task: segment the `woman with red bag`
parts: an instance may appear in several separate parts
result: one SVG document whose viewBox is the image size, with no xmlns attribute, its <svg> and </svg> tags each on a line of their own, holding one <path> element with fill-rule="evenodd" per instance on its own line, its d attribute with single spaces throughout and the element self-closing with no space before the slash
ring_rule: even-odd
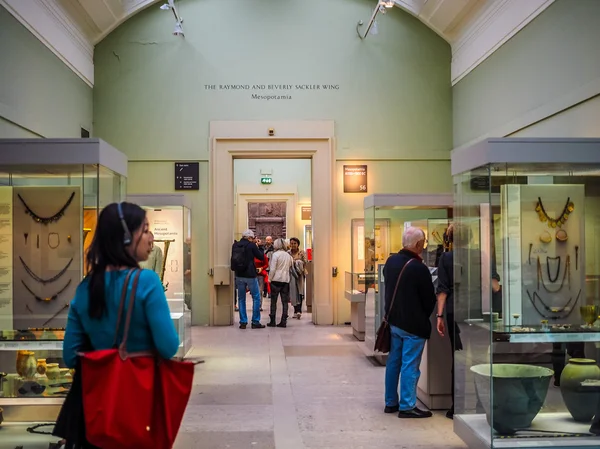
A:
<svg viewBox="0 0 600 449">
<path fill-rule="evenodd" d="M 110 420 L 108 414 L 115 418 L 115 403 L 119 403 L 121 392 L 115 393 L 114 385 L 136 389 L 148 379 L 150 383 L 158 384 L 158 366 L 162 370 L 178 351 L 179 339 L 171 317 L 162 283 L 155 271 L 139 269 L 139 262 L 146 260 L 151 252 L 153 238 L 145 212 L 141 207 L 130 203 L 114 203 L 104 208 L 99 217 L 93 241 L 86 256 L 87 260 L 88 274 L 78 287 L 70 306 L 63 348 L 63 357 L 68 368 L 75 368 L 81 361 L 81 375 L 77 369 L 76 374 L 81 376 L 83 409 L 85 417 L 85 441 L 69 442 L 75 447 L 98 447 L 109 449 L 124 447 L 131 442 L 120 441 L 121 436 L 134 435 L 137 416 L 141 410 L 132 413 L 132 419 L 125 422 L 111 422 L 115 429 L 106 432 L 113 434 L 105 438 L 97 432 L 101 424 L 106 426 Z M 107 378 L 105 387 L 112 391 L 96 392 L 88 387 L 93 376 Z M 155 440 L 155 449 L 170 449 Z M 129 365 L 140 371 L 127 376 Z M 151 398 L 150 408 L 161 399 Z M 94 361 L 97 365 L 93 370 L 87 367 Z M 101 395 L 90 401 L 92 393 Z M 111 355 L 119 347 L 116 359 Z M 145 447 L 141 440 L 135 447 Z M 132 379 L 132 375 L 141 375 L 139 379 Z M 154 431 L 147 425 L 147 433 Z M 102 385 L 97 384 L 97 389 L 104 389 Z M 83 354 L 89 348 L 94 351 Z M 137 406 L 144 406 L 138 401 Z"/>
</svg>

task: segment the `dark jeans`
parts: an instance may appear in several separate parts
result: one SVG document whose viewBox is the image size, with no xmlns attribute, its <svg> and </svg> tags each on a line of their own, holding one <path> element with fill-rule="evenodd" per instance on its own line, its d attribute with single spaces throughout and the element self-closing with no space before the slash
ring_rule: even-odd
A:
<svg viewBox="0 0 600 449">
<path fill-rule="evenodd" d="M 282 308 L 282 314 L 281 321 L 285 323 L 287 320 L 288 315 L 289 297 L 289 283 L 280 282 L 276 281 L 271 281 L 271 296 L 270 315 L 271 321 L 275 321 L 276 317 L 277 307 L 277 302 L 278 296 L 281 296 Z"/>
<path fill-rule="evenodd" d="M 299 294 L 298 300 L 298 304 L 296 305 L 294 305 L 294 313 L 298 313 L 300 314 L 302 313 L 302 309 L 303 297 L 305 295 L 301 295 Z"/>
</svg>

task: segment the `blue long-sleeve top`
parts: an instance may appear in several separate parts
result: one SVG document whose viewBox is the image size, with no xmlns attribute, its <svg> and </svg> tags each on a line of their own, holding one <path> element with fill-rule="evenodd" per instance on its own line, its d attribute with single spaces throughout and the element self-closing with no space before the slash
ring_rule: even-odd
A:
<svg viewBox="0 0 600 449">
<path fill-rule="evenodd" d="M 88 338 L 94 350 L 109 349 L 113 347 L 122 289 L 128 270 L 106 271 L 105 276 L 105 287 L 106 309 L 101 319 L 92 319 L 89 315 L 89 288 L 87 278 L 78 286 L 75 296 L 70 306 L 63 347 L 63 359 L 68 368 L 74 368 L 77 360 L 77 353 L 83 350 Z M 179 339 L 171 318 L 163 286 L 157 274 L 153 271 L 144 269 L 140 274 L 127 343 L 128 352 L 155 350 L 164 358 L 169 359 L 175 355 L 179 346 Z M 120 345 L 134 275 L 129 281 L 127 298 L 124 309 L 118 341 Z"/>
</svg>

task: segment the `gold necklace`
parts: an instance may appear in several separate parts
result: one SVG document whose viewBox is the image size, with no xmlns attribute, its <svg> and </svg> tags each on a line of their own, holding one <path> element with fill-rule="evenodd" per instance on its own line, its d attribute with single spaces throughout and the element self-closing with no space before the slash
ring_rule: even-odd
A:
<svg viewBox="0 0 600 449">
<path fill-rule="evenodd" d="M 569 216 L 574 210 L 574 203 L 568 198 L 564 208 L 561 214 L 557 218 L 553 218 L 548 215 L 544 207 L 541 198 L 542 197 L 538 197 L 538 201 L 536 205 L 535 210 L 538 214 L 539 218 L 541 222 L 547 222 L 549 227 L 553 228 L 560 227 L 567 221 Z"/>
</svg>

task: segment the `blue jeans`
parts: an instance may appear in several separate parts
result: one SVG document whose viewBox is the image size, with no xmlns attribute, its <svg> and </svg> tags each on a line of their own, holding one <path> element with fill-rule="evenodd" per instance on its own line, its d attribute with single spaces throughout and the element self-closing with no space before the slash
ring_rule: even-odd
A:
<svg viewBox="0 0 600 449">
<path fill-rule="evenodd" d="M 390 325 L 391 335 L 391 344 L 389 353 L 386 364 L 385 383 L 385 405 L 392 407 L 399 405 L 399 410 L 404 411 L 411 410 L 416 407 L 416 400 L 417 385 L 420 375 L 420 365 L 426 339 L 411 334 L 397 327 Z M 398 389 L 400 379 L 400 400 L 398 394 Z"/>
<path fill-rule="evenodd" d="M 251 294 L 253 301 L 252 324 L 260 324 L 260 307 L 261 297 L 257 278 L 248 278 L 236 277 L 236 285 L 238 296 L 238 303 L 240 320 L 240 324 L 247 324 L 248 320 L 246 308 L 246 286 Z"/>
</svg>

